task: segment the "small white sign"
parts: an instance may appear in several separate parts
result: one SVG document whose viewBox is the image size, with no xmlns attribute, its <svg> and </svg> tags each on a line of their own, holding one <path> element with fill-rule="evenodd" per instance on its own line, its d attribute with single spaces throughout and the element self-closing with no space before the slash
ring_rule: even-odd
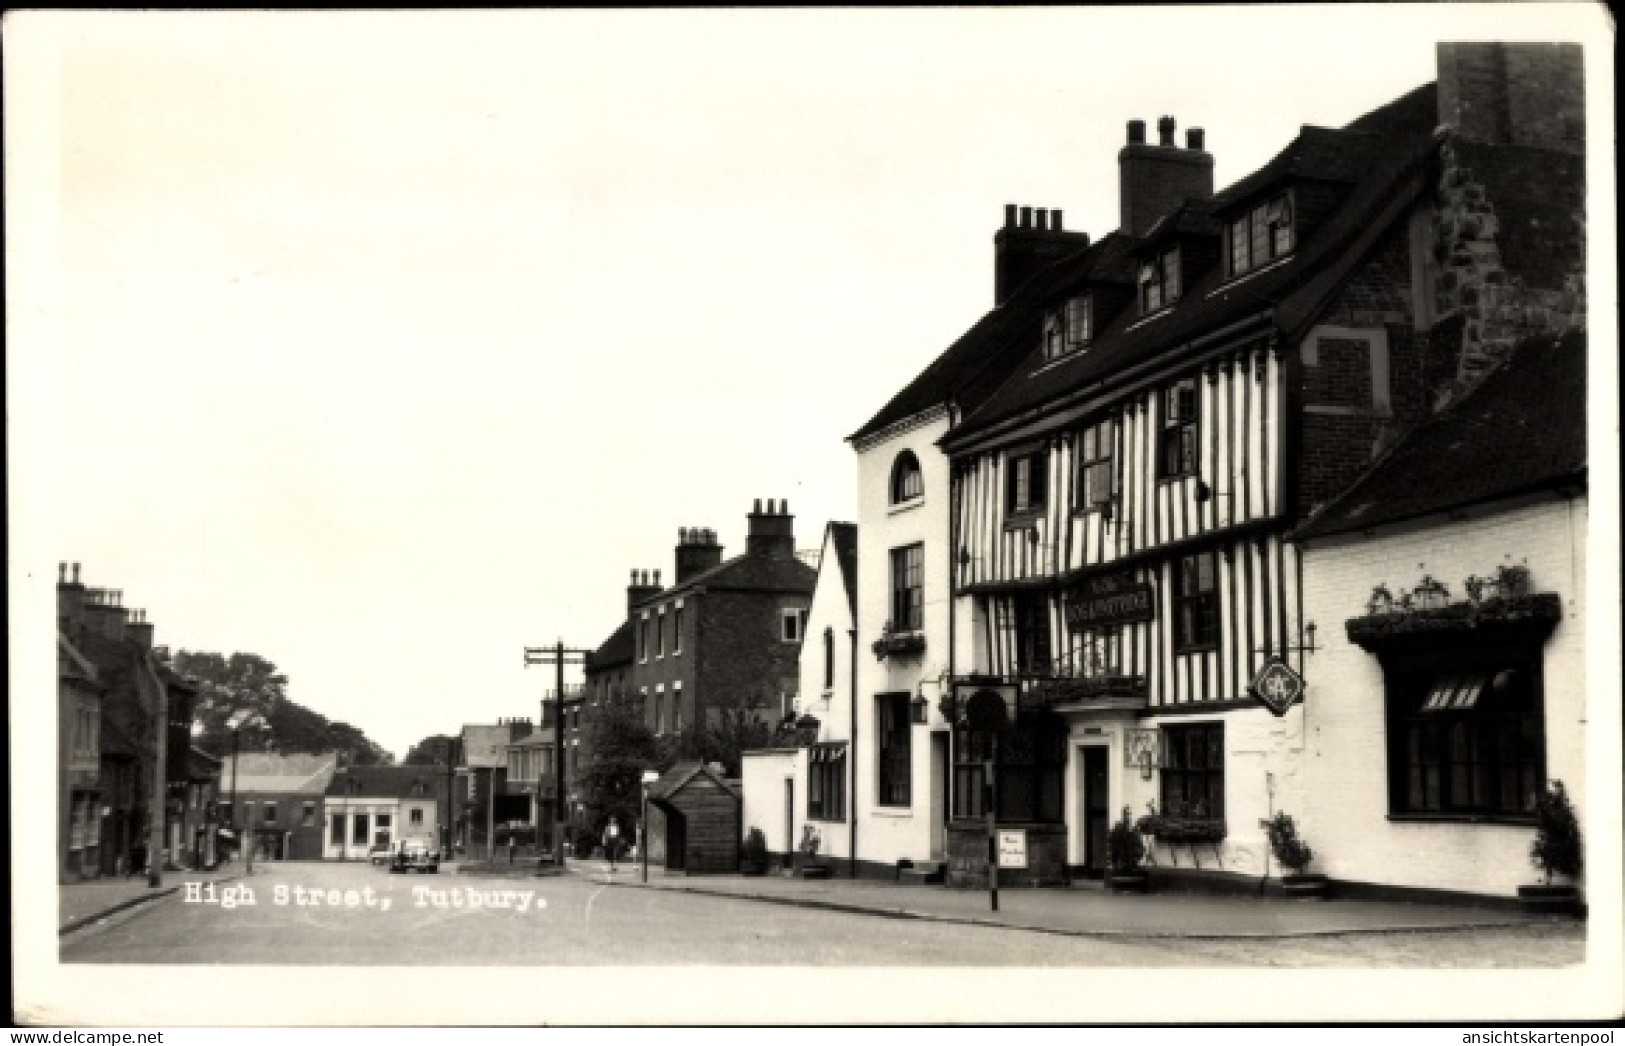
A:
<svg viewBox="0 0 1625 1046">
<path fill-rule="evenodd" d="M 1023 869 L 1027 868 L 1027 834 L 1025 830 L 999 830 L 998 835 L 998 866 L 1002 868 Z"/>
</svg>

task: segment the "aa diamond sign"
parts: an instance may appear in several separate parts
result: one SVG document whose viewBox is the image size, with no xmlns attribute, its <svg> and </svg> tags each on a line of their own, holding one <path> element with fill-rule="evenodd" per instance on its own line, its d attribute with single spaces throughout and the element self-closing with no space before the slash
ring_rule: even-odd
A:
<svg viewBox="0 0 1625 1046">
<path fill-rule="evenodd" d="M 1252 692 L 1277 716 L 1284 716 L 1288 708 L 1303 695 L 1304 681 L 1294 670 L 1278 657 L 1272 657 L 1255 676 L 1251 685 Z"/>
</svg>

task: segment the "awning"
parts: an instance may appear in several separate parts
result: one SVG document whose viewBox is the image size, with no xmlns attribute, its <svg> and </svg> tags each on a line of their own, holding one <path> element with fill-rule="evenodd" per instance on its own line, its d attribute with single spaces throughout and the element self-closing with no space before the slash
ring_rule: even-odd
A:
<svg viewBox="0 0 1625 1046">
<path fill-rule="evenodd" d="M 1443 675 L 1435 683 L 1421 709 L 1422 712 L 1440 712 L 1471 709 L 1475 707 L 1487 681 L 1487 677 L 1482 673 Z"/>
<path fill-rule="evenodd" d="M 809 746 L 809 761 L 813 763 L 832 762 L 844 759 L 847 746 L 846 740 L 836 742 L 819 742 Z"/>
</svg>

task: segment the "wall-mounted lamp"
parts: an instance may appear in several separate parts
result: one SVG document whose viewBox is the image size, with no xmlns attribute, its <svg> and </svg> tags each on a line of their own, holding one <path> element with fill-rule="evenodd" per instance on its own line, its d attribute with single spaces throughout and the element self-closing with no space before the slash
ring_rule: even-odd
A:
<svg viewBox="0 0 1625 1046">
<path fill-rule="evenodd" d="M 911 719 L 912 724 L 926 724 L 928 703 L 923 694 L 923 687 L 916 692 L 915 697 L 910 701 Z"/>
</svg>

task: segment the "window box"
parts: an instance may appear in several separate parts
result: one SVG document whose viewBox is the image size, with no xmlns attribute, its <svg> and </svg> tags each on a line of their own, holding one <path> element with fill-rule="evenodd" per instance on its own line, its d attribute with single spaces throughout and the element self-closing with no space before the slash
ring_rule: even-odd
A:
<svg viewBox="0 0 1625 1046">
<path fill-rule="evenodd" d="M 1227 826 L 1223 820 L 1172 817 L 1158 814 L 1147 814 L 1139 819 L 1136 825 L 1141 834 L 1151 836 L 1159 842 L 1171 845 L 1206 843 L 1217 844 L 1227 838 Z"/>
<path fill-rule="evenodd" d="M 1512 598 L 1494 597 L 1477 602 L 1458 602 L 1431 609 L 1387 610 L 1347 620 L 1345 626 L 1349 640 L 1369 652 L 1394 644 L 1430 641 L 1444 635 L 1474 636 L 1487 643 L 1521 639 L 1540 641 L 1562 618 L 1561 598 L 1552 592 Z"/>
<path fill-rule="evenodd" d="M 922 657 L 926 647 L 926 640 L 924 634 L 919 632 L 892 632 L 888 630 L 870 646 L 878 660 L 883 661 L 890 657 L 906 658 L 911 657 Z"/>
</svg>

